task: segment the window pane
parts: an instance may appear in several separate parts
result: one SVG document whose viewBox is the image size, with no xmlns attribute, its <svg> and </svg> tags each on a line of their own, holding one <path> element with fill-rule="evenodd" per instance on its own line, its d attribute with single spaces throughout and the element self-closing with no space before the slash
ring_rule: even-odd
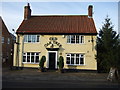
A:
<svg viewBox="0 0 120 90">
<path fill-rule="evenodd" d="M 34 60 L 34 56 L 31 56 L 31 61 L 33 64 Z"/>
<path fill-rule="evenodd" d="M 24 42 L 27 42 L 27 35 L 25 35 L 24 38 Z"/>
<path fill-rule="evenodd" d="M 79 43 L 84 43 L 84 36 L 81 36 L 81 42 Z"/>
<path fill-rule="evenodd" d="M 77 54 L 76 55 L 76 64 L 79 64 L 79 56 L 81 55 Z"/>
<path fill-rule="evenodd" d="M 79 54 L 76 54 L 76 58 L 79 58 Z"/>
<path fill-rule="evenodd" d="M 71 57 L 74 57 L 74 54 L 71 54 Z"/>
<path fill-rule="evenodd" d="M 70 35 L 68 35 L 67 38 L 67 43 L 70 43 Z"/>
<path fill-rule="evenodd" d="M 74 64 L 74 55 L 76 54 L 71 54 L 71 64 Z"/>
<path fill-rule="evenodd" d="M 23 62 L 26 62 L 26 56 L 23 56 Z"/>
<path fill-rule="evenodd" d="M 76 43 L 79 43 L 79 35 L 77 35 L 76 38 Z"/>
<path fill-rule="evenodd" d="M 36 56 L 36 58 L 35 62 L 38 63 L 39 61 L 39 56 Z"/>
<path fill-rule="evenodd" d="M 30 56 L 27 56 L 27 62 L 30 62 Z"/>
<path fill-rule="evenodd" d="M 28 35 L 28 42 L 31 42 L 31 35 Z"/>
<path fill-rule="evenodd" d="M 70 64 L 70 57 L 67 57 L 66 63 L 69 64 Z"/>
<path fill-rule="evenodd" d="M 79 58 L 76 58 L 76 64 L 79 64 Z"/>
<path fill-rule="evenodd" d="M 27 55 L 30 55 L 30 53 L 27 53 Z"/>
<path fill-rule="evenodd" d="M 35 53 L 31 53 L 31 54 L 33 57 Z"/>
<path fill-rule="evenodd" d="M 71 58 L 71 64 L 74 64 L 74 58 Z"/>
<path fill-rule="evenodd" d="M 84 62 L 83 58 L 80 58 L 80 64 L 84 64 Z"/>
<path fill-rule="evenodd" d="M 75 35 L 71 35 L 71 43 L 75 43 Z"/>
<path fill-rule="evenodd" d="M 36 42 L 36 35 L 32 35 L 32 42 Z"/>
</svg>

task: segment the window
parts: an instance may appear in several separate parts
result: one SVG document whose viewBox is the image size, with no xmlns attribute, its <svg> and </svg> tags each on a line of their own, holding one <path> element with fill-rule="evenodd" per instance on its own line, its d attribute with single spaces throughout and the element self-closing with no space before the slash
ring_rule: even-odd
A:
<svg viewBox="0 0 120 90">
<path fill-rule="evenodd" d="M 68 35 L 67 38 L 67 43 L 73 44 L 77 44 L 84 43 L 84 36 L 78 35 Z"/>
<path fill-rule="evenodd" d="M 4 43 L 4 37 L 2 37 L 2 43 Z"/>
<path fill-rule="evenodd" d="M 23 53 L 23 62 L 26 63 L 39 63 L 39 53 L 37 52 L 26 52 L 28 53 Z"/>
<path fill-rule="evenodd" d="M 81 37 L 80 40 L 81 38 L 80 43 L 84 43 L 84 37 L 82 35 Z"/>
<path fill-rule="evenodd" d="M 71 65 L 84 65 L 84 54 L 76 54 L 70 53 L 72 54 L 66 54 L 66 64 Z"/>
<path fill-rule="evenodd" d="M 70 35 L 68 35 L 67 38 L 67 43 L 71 43 Z"/>
<path fill-rule="evenodd" d="M 32 43 L 39 42 L 39 35 L 25 35 L 24 38 L 24 42 Z"/>
<path fill-rule="evenodd" d="M 8 44 L 10 44 L 10 38 L 8 38 Z"/>
<path fill-rule="evenodd" d="M 32 38 L 31 35 L 28 35 L 28 42 L 31 42 Z"/>
</svg>

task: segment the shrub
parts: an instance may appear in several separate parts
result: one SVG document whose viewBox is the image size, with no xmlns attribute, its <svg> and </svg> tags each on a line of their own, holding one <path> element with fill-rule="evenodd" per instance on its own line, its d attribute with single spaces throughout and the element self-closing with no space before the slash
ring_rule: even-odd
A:
<svg viewBox="0 0 120 90">
<path fill-rule="evenodd" d="M 58 63 L 59 69 L 63 69 L 64 65 L 64 59 L 61 55 L 59 58 L 59 65 Z"/>
<path fill-rule="evenodd" d="M 43 55 L 39 63 L 40 68 L 44 68 L 44 64 L 46 60 L 46 57 L 44 56 Z"/>
</svg>

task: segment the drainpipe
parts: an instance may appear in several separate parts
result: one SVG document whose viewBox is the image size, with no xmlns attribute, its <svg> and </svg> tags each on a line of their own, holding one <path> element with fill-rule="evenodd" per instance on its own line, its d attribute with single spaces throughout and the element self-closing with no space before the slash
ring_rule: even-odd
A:
<svg viewBox="0 0 120 90">
<path fill-rule="evenodd" d="M 16 41 L 17 46 L 17 50 L 16 57 L 16 64 L 17 68 L 15 69 L 19 69 L 19 43 L 20 45 L 19 40 L 20 36 L 18 34 L 17 43 Z"/>
<path fill-rule="evenodd" d="M 24 47 L 24 35 L 23 33 L 22 45 L 22 68 L 21 68 L 22 70 L 24 66 L 23 65 L 23 59 Z"/>
<path fill-rule="evenodd" d="M 92 48 L 92 52 L 94 49 L 94 41 L 93 36 L 91 36 Z"/>
</svg>

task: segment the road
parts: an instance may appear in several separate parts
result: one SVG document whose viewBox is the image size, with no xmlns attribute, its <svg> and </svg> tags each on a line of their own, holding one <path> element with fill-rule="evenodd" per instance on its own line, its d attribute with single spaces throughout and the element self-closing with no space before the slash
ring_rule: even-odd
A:
<svg viewBox="0 0 120 90">
<path fill-rule="evenodd" d="M 111 82 L 107 81 L 106 77 L 107 77 L 108 74 L 103 73 L 103 74 L 87 72 L 73 72 L 59 73 L 55 71 L 40 72 L 36 69 L 30 69 L 18 70 L 14 70 L 12 71 L 6 68 L 7 69 L 3 69 L 3 74 L 2 79 L 3 77 L 2 83 L 2 87 L 5 88 L 111 88 L 115 90 L 116 89 L 120 89 L 120 83 L 116 82 Z"/>
<path fill-rule="evenodd" d="M 113 84 L 113 83 L 104 82 L 100 81 L 102 82 L 95 81 L 97 82 L 93 81 L 95 82 L 91 81 L 78 81 L 80 80 L 76 81 L 77 80 L 73 81 L 74 80 L 70 81 L 72 80 L 65 81 L 67 80 L 58 80 L 60 81 L 52 80 L 53 81 L 46 80 L 42 80 L 40 81 L 3 81 L 3 88 L 119 88 L 120 86 L 120 85 L 119 85 L 116 83 Z"/>
</svg>

